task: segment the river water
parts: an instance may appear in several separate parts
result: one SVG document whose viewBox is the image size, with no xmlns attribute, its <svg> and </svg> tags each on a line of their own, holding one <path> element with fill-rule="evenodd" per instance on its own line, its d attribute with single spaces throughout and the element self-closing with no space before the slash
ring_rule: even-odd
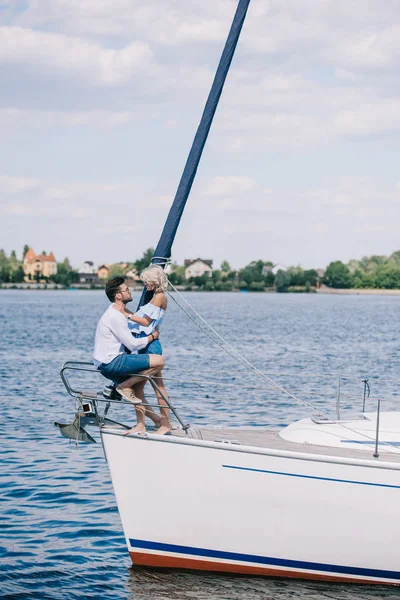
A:
<svg viewBox="0 0 400 600">
<path fill-rule="evenodd" d="M 158 599 L 208 598 L 213 599 L 317 599 L 400 598 L 396 588 L 343 585 L 131 568 L 101 443 L 75 445 L 61 436 L 53 421 L 72 422 L 75 403 L 66 394 L 59 376 L 60 365 L 67 359 L 90 360 L 96 322 L 108 304 L 102 291 L 34 291 L 0 290 L 1 363 L 0 372 L 2 395 L 1 442 L 0 597 L 11 599 Z M 369 378 L 371 396 L 384 395 L 383 410 L 396 407 L 399 395 L 398 385 L 400 357 L 398 334 L 400 296 L 347 296 L 192 293 L 185 296 L 212 325 L 253 364 L 270 373 L 278 373 L 272 377 L 307 402 L 327 412 L 335 411 L 338 374 L 341 378 L 342 411 L 361 410 L 363 389 L 362 378 Z M 184 420 L 194 424 L 213 425 L 280 427 L 309 413 L 290 398 L 269 389 L 245 389 L 251 378 L 189 321 L 172 301 L 162 328 L 162 340 L 171 378 L 167 387 Z M 231 387 L 213 387 L 210 369 L 223 371 L 223 378 Z M 367 400 L 367 408 L 375 411 L 374 400 Z M 128 423 L 133 421 L 131 413 L 125 415 Z M 200 387 L 190 380 L 201 378 Z M 187 381 L 178 386 L 178 377 Z"/>
</svg>

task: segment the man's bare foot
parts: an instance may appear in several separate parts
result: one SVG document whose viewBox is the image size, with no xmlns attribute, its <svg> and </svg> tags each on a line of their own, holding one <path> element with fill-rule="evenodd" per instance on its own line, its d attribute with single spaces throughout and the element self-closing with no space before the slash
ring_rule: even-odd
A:
<svg viewBox="0 0 400 600">
<path fill-rule="evenodd" d="M 130 429 L 129 429 L 123 434 L 124 436 L 135 433 L 142 433 L 146 432 L 146 428 L 143 424 L 139 424 L 134 427 Z"/>
<path fill-rule="evenodd" d="M 171 424 L 167 424 L 169 425 L 161 425 L 157 431 L 155 431 L 155 434 L 160 435 L 164 435 L 172 430 L 172 428 Z"/>
<path fill-rule="evenodd" d="M 116 389 L 119 394 L 124 398 L 134 404 L 142 404 L 142 400 L 137 397 L 134 392 L 132 388 L 124 388 L 120 386 L 119 385 Z"/>
</svg>

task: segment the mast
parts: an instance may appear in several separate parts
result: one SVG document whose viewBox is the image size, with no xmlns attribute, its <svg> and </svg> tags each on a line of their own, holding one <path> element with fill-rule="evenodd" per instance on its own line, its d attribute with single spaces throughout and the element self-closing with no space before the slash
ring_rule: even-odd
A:
<svg viewBox="0 0 400 600">
<path fill-rule="evenodd" d="M 197 170 L 216 110 L 231 63 L 246 15 L 250 0 L 239 0 L 237 8 L 221 57 L 207 101 L 185 166 L 179 183 L 175 197 L 156 248 L 152 263 L 159 264 L 164 268 L 167 260 L 171 255 L 171 249 Z M 138 308 L 150 300 L 153 294 L 144 289 L 139 303 Z"/>
</svg>

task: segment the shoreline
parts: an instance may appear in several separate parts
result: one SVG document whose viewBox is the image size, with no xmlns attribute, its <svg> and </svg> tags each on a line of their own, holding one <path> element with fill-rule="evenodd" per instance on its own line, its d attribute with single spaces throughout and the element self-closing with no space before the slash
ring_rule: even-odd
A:
<svg viewBox="0 0 400 600">
<path fill-rule="evenodd" d="M 47 291 L 69 291 L 71 292 L 84 290 L 85 291 L 104 291 L 104 286 L 72 286 L 68 288 L 59 284 L 0 284 L 0 290 Z M 389 295 L 391 296 L 400 295 L 400 288 L 396 289 L 359 288 L 330 288 L 324 287 L 317 289 L 313 289 L 311 294 L 332 295 Z M 176 286 L 176 289 L 180 292 L 221 293 L 240 293 L 275 294 L 279 293 L 274 290 L 268 289 L 264 291 L 238 290 L 239 289 L 229 290 L 212 290 L 186 289 L 186 286 Z M 283 295 L 290 294 L 307 294 L 307 292 L 300 290 L 297 291 L 293 290 L 289 292 L 282 292 Z M 131 289 L 135 292 L 143 290 L 141 286 L 136 286 Z"/>
<path fill-rule="evenodd" d="M 316 291 L 317 294 L 342 295 L 400 295 L 400 289 L 390 289 L 368 288 L 347 288 L 349 289 L 341 288 L 324 288 L 318 289 Z"/>
</svg>

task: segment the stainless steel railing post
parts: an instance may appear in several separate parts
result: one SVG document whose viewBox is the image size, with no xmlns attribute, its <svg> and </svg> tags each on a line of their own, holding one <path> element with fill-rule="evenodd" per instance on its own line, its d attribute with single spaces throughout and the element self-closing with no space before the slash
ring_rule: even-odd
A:
<svg viewBox="0 0 400 600">
<path fill-rule="evenodd" d="M 380 457 L 379 456 L 378 448 L 379 440 L 379 432 L 380 412 L 380 402 L 381 402 L 380 398 L 378 398 L 377 417 L 376 434 L 375 447 L 375 451 L 373 455 L 376 458 Z"/>
<path fill-rule="evenodd" d="M 364 385 L 363 396 L 363 407 L 362 411 L 363 415 L 365 411 L 365 406 L 367 394 L 368 392 L 368 396 L 370 395 L 370 391 L 369 380 L 367 379 L 363 379 L 362 381 Z"/>
<path fill-rule="evenodd" d="M 340 393 L 341 379 L 339 375 L 338 380 L 337 390 L 336 401 L 336 417 L 339 422 L 340 420 Z"/>
<path fill-rule="evenodd" d="M 68 379 L 66 373 L 68 370 L 72 371 L 95 372 L 100 374 L 100 372 L 92 363 L 75 361 L 67 361 L 62 366 L 60 373 L 61 378 L 67 391 L 72 397 L 76 398 L 82 395 L 82 392 L 73 388 Z M 170 402 L 168 398 L 162 392 L 154 379 L 151 377 L 138 373 L 134 375 L 150 381 L 155 388 L 166 403 L 166 408 L 169 408 L 185 432 L 189 429 L 190 425 L 184 423 L 177 410 Z M 97 409 L 97 402 L 106 402 L 106 409 L 103 418 L 105 417 L 108 411 L 110 403 L 132 405 L 132 403 L 127 400 L 116 400 L 103 398 L 101 392 L 97 392 L 95 397 L 90 396 L 90 399 L 93 403 L 97 419 L 101 419 Z M 159 402 L 156 406 L 160 407 Z"/>
</svg>

